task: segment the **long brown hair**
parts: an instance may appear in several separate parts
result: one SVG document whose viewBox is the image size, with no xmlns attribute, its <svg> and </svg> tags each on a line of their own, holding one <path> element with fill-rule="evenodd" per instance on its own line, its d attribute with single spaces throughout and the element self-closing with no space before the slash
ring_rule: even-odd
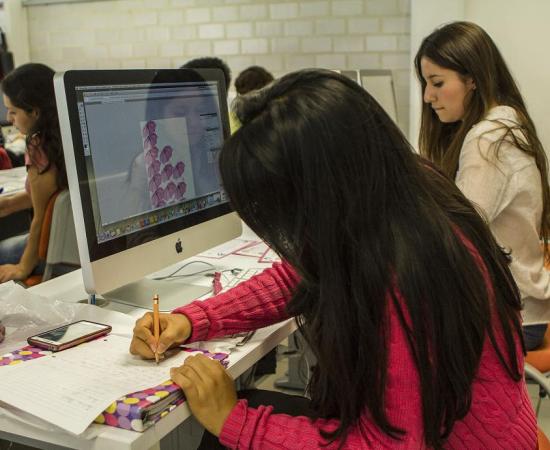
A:
<svg viewBox="0 0 550 450">
<path fill-rule="evenodd" d="M 446 175 L 454 179 L 457 173 L 459 157 L 464 140 L 471 127 L 485 118 L 493 105 L 505 105 L 513 108 L 517 116 L 517 124 L 497 122 L 504 135 L 494 144 L 497 155 L 502 142 L 509 142 L 534 159 L 541 175 L 543 203 L 543 209 L 540 230 L 540 236 L 544 243 L 546 260 L 550 256 L 546 246 L 550 236 L 550 190 L 548 180 L 548 164 L 545 152 L 518 88 L 499 50 L 488 34 L 479 26 L 470 22 L 453 22 L 436 30 L 424 39 L 415 57 L 416 72 L 424 93 L 427 84 L 421 73 L 421 59 L 426 58 L 440 66 L 454 71 L 464 78 L 471 77 L 476 87 L 465 98 L 465 114 L 462 120 L 454 123 L 442 123 L 428 103 L 423 102 L 420 127 L 419 146 L 421 154 L 436 163 Z"/>
</svg>

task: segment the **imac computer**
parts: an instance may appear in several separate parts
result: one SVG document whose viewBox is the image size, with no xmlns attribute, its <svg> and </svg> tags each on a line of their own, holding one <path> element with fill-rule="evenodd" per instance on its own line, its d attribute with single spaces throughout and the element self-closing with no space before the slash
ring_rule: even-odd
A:
<svg viewBox="0 0 550 450">
<path fill-rule="evenodd" d="M 225 86 L 222 72 L 215 69 L 183 69 L 145 70 L 77 70 L 56 74 L 54 81 L 71 199 L 73 210 L 84 283 L 87 293 L 100 295 L 107 299 L 139 307 L 151 308 L 153 294 L 160 294 L 162 310 L 170 310 L 206 293 L 209 288 L 185 283 L 181 278 L 155 279 L 150 274 L 238 236 L 241 231 L 241 221 L 231 209 L 219 176 L 218 155 L 229 132 Z"/>
</svg>

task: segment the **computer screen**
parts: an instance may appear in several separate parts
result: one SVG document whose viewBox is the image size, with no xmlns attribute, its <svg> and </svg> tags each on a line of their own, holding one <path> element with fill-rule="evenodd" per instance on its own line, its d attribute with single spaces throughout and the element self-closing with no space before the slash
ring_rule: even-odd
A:
<svg viewBox="0 0 550 450">
<path fill-rule="evenodd" d="M 88 292 L 103 294 L 140 279 L 145 275 L 237 236 L 240 231 L 240 222 L 231 210 L 219 176 L 218 155 L 229 132 L 226 98 L 222 72 L 217 70 L 179 69 L 171 70 L 70 71 L 56 75 L 55 84 L 70 190 L 85 285 Z"/>
</svg>

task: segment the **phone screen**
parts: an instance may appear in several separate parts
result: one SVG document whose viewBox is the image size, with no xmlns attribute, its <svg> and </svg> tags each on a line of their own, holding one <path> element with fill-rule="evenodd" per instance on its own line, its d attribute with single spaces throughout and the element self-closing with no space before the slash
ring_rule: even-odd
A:
<svg viewBox="0 0 550 450">
<path fill-rule="evenodd" d="M 59 344 L 65 344 L 81 337 L 98 331 L 107 328 L 105 325 L 93 323 L 93 322 L 80 321 L 57 328 L 37 335 L 35 337 L 44 339 L 55 342 Z"/>
</svg>

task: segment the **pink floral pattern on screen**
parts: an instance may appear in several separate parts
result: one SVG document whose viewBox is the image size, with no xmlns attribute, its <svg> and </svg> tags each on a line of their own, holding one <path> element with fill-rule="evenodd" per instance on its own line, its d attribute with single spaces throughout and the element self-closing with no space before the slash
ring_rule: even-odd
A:
<svg viewBox="0 0 550 450">
<path fill-rule="evenodd" d="M 154 208 L 158 208 L 166 206 L 171 203 L 179 202 L 185 199 L 185 194 L 187 190 L 184 174 L 187 165 L 182 161 L 172 161 L 176 153 L 171 145 L 164 145 L 160 151 L 157 145 L 159 137 L 157 132 L 158 128 L 155 120 L 150 120 L 142 127 L 142 137 L 145 156 L 146 170 L 149 183 L 149 193 L 151 202 Z"/>
</svg>

